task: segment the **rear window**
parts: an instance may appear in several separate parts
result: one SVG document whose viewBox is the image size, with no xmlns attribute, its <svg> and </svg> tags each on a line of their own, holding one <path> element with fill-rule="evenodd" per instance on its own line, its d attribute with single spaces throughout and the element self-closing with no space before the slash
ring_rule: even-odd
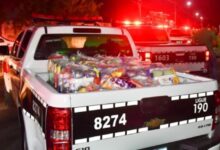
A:
<svg viewBox="0 0 220 150">
<path fill-rule="evenodd" d="M 169 40 L 167 33 L 165 30 L 156 28 L 129 28 L 128 30 L 132 37 L 136 44 L 137 43 L 143 43 L 160 42 L 168 42 Z"/>
<path fill-rule="evenodd" d="M 111 56 L 132 56 L 132 52 L 130 44 L 126 36 L 120 35 L 109 35 L 91 34 L 85 35 L 87 34 L 78 35 L 80 34 L 74 35 L 56 35 L 51 34 L 47 35 L 43 35 L 38 45 L 37 50 L 34 56 L 35 60 L 46 60 L 50 56 L 53 54 L 61 54 L 69 56 L 78 52 L 82 53 L 88 56 L 93 56 L 98 54 L 102 55 Z"/>
</svg>

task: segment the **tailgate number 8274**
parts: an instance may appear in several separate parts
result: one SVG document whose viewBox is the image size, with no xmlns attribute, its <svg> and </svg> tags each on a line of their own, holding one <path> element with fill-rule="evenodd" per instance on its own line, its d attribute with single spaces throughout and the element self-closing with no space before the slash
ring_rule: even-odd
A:
<svg viewBox="0 0 220 150">
<path fill-rule="evenodd" d="M 109 128 L 116 127 L 118 125 L 123 125 L 125 126 L 127 122 L 126 115 L 124 112 L 122 115 L 117 115 L 119 114 L 107 116 L 101 117 L 96 117 L 94 120 L 94 128 L 95 130 L 99 130 Z"/>
</svg>

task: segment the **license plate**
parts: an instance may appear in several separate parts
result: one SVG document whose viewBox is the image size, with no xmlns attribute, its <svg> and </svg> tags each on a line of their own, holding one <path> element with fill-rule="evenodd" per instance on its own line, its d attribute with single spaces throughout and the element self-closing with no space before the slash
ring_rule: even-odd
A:
<svg viewBox="0 0 220 150">
<path fill-rule="evenodd" d="M 157 62 L 170 62 L 171 60 L 171 55 L 169 54 L 155 54 L 154 57 L 154 61 Z"/>
<path fill-rule="evenodd" d="M 197 61 L 198 57 L 196 54 L 194 55 L 189 55 L 188 58 L 189 61 Z"/>
<path fill-rule="evenodd" d="M 188 52 L 187 55 L 187 61 L 192 62 L 204 62 L 205 60 L 205 56 L 204 52 Z"/>
<path fill-rule="evenodd" d="M 172 53 L 158 54 L 154 54 L 153 57 L 152 61 L 154 62 L 169 63 L 181 63 L 198 62 L 205 62 L 205 56 L 204 52 L 179 52 L 177 53 Z"/>
</svg>

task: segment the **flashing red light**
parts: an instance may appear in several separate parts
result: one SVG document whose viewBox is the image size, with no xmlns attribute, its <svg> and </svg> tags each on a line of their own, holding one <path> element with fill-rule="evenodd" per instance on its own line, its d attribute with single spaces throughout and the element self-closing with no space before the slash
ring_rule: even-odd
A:
<svg viewBox="0 0 220 150">
<path fill-rule="evenodd" d="M 184 26 L 183 29 L 186 30 L 190 30 L 190 27 L 188 26 Z"/>
<path fill-rule="evenodd" d="M 134 25 L 139 26 L 143 24 L 142 21 L 136 20 L 135 22 L 134 20 Z"/>
<path fill-rule="evenodd" d="M 143 24 L 143 22 L 139 20 L 133 21 L 132 21 L 127 20 L 123 21 L 123 24 L 126 26 L 132 25 L 139 26 Z"/>
<path fill-rule="evenodd" d="M 40 19 L 50 21 L 66 21 L 75 22 L 90 21 L 101 21 L 99 22 L 103 21 L 103 18 L 100 16 L 90 16 L 92 17 L 84 16 L 80 17 L 74 16 L 69 17 L 65 16 L 61 16 L 57 15 L 56 16 L 52 15 L 40 14 L 36 13 L 32 13 L 32 18 L 36 19 Z"/>
<path fill-rule="evenodd" d="M 208 61 L 209 61 L 210 57 L 210 52 L 207 50 L 205 53 L 205 60 Z"/>
<path fill-rule="evenodd" d="M 127 20 L 126 20 L 122 23 L 125 25 L 131 25 L 131 21 Z"/>
<path fill-rule="evenodd" d="M 161 25 L 157 25 L 157 28 L 161 29 L 165 29 L 169 28 L 169 26 L 165 24 L 159 24 Z"/>
</svg>

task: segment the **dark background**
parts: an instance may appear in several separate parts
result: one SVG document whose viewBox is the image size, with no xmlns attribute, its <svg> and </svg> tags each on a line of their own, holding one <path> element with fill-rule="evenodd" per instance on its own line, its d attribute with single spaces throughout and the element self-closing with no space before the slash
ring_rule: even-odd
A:
<svg viewBox="0 0 220 150">
<path fill-rule="evenodd" d="M 176 1 L 177 15 L 177 23 L 182 24 L 187 22 L 191 23 L 197 19 L 199 19 L 195 17 L 195 12 L 198 11 L 204 18 L 204 23 L 207 25 L 213 25 L 218 26 L 220 23 L 220 17 L 219 13 L 220 7 L 220 0 L 190 0 L 192 2 L 192 6 L 187 8 L 186 3 L 188 0 L 142 0 L 142 16 L 144 16 L 150 11 L 161 11 L 165 12 L 169 14 L 170 19 L 174 18 L 175 3 Z M 107 17 L 120 18 L 134 18 L 138 16 L 138 0 L 100 0 L 104 4 L 101 10 L 101 14 L 102 14 Z"/>
</svg>

